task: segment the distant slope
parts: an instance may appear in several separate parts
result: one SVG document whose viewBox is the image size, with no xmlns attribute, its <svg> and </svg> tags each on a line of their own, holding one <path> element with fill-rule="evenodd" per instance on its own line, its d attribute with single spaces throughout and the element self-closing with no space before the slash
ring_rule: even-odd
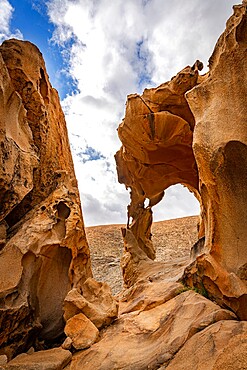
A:
<svg viewBox="0 0 247 370">
<path fill-rule="evenodd" d="M 114 294 L 118 293 L 121 289 L 122 283 L 122 278 L 120 266 L 120 262 L 123 246 L 121 231 L 121 227 L 126 225 L 109 225 L 86 227 L 86 233 L 91 253 L 92 265 L 94 276 L 97 280 L 107 282 L 112 288 Z M 187 217 L 153 223 L 152 230 L 153 238 L 153 242 L 156 248 L 156 259 L 160 261 L 173 261 L 188 257 L 189 259 L 190 249 L 197 239 L 197 230 L 198 216 Z"/>
</svg>

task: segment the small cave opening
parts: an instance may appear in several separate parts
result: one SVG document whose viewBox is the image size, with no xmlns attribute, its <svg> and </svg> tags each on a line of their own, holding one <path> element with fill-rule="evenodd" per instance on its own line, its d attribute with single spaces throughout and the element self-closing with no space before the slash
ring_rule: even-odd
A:
<svg viewBox="0 0 247 370">
<path fill-rule="evenodd" d="M 57 205 L 58 217 L 59 219 L 64 220 L 68 218 L 71 212 L 70 208 L 63 202 L 61 200 Z"/>
<path fill-rule="evenodd" d="M 160 202 L 152 208 L 153 212 L 152 237 L 152 240 L 156 250 L 156 261 L 166 261 L 190 259 L 191 251 L 192 248 L 198 240 L 198 229 L 200 209 L 200 205 L 193 193 L 188 190 L 185 186 L 178 184 L 166 189 L 165 194 L 161 202 Z"/>
<path fill-rule="evenodd" d="M 46 103 L 48 102 L 48 87 L 45 76 L 44 70 L 41 67 L 40 69 L 40 73 L 41 77 L 39 82 L 40 86 L 39 85 L 40 91 L 40 92 L 43 98 Z"/>
</svg>

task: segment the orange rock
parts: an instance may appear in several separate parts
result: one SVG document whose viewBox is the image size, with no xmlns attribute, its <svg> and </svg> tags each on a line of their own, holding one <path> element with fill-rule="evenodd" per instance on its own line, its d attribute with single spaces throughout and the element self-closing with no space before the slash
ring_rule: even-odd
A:
<svg viewBox="0 0 247 370">
<path fill-rule="evenodd" d="M 60 348 L 55 348 L 48 350 L 35 352 L 31 354 L 21 354 L 11 361 L 6 365 L 6 369 L 11 370 L 19 370 L 30 369 L 37 370 L 42 368 L 43 370 L 54 369 L 63 369 L 71 360 L 72 357 L 71 352 Z"/>
<path fill-rule="evenodd" d="M 209 326 L 213 323 L 219 320 L 235 320 L 235 315 L 229 311 L 222 309 L 212 302 L 192 291 L 181 293 L 181 294 L 163 304 L 145 311 L 139 312 L 139 311 L 124 314 L 103 333 L 100 341 L 92 345 L 89 349 L 79 352 L 73 357 L 70 370 L 89 369 L 133 369 L 137 370 L 150 369 L 157 369 L 163 364 L 167 364 L 186 341 L 198 332 Z"/>
<path fill-rule="evenodd" d="M 78 350 L 80 349 L 84 349 L 89 347 L 97 340 L 99 333 L 98 329 L 96 327 L 84 314 L 80 313 L 79 313 L 68 320 L 67 322 L 64 330 L 67 337 L 71 338 L 73 347 Z"/>
<path fill-rule="evenodd" d="M 68 320 L 75 315 L 82 313 L 99 329 L 110 324 L 118 315 L 118 303 L 111 293 L 111 290 L 107 283 L 98 282 L 92 278 L 88 278 L 81 286 L 81 290 L 82 294 L 79 293 L 77 289 L 72 289 L 67 295 L 64 301 L 64 316 L 65 320 Z"/>
<path fill-rule="evenodd" d="M 203 370 L 220 370 L 224 369 L 231 370 L 241 370 L 246 368 L 247 360 L 247 322 L 227 321 L 220 321 L 212 325 L 200 332 L 196 334 L 190 339 L 186 343 L 166 368 L 168 370 L 200 369 Z"/>
<path fill-rule="evenodd" d="M 155 252 L 152 245 L 150 231 L 152 220 L 151 207 L 160 201 L 164 194 L 164 190 L 170 186 L 179 183 L 186 185 L 199 199 L 198 188 L 198 179 L 197 168 L 192 148 L 192 143 L 194 124 L 194 119 L 184 94 L 198 83 L 198 71 L 194 66 L 185 68 L 170 81 L 154 89 L 146 89 L 141 97 L 137 94 L 128 96 L 125 118 L 118 128 L 119 137 L 123 145 L 115 156 L 119 182 L 124 184 L 131 189 L 131 202 L 128 208 L 128 224 L 131 219 L 131 228 L 140 246 L 151 259 L 155 259 Z M 149 198 L 149 206 L 145 210 L 144 201 Z"/>
<path fill-rule="evenodd" d="M 247 68 L 246 49 L 247 42 L 246 21 L 246 1 L 242 5 L 234 6 L 234 13 L 227 23 L 225 32 L 221 36 L 209 61 L 209 72 L 203 76 L 199 76 L 197 71 L 201 69 L 201 64 L 198 60 L 193 67 L 186 67 L 170 81 L 152 89 L 146 89 L 141 97 L 137 94 L 128 96 L 125 118 L 119 126 L 118 133 L 123 145 L 116 155 L 116 159 L 119 182 L 124 184 L 131 190 L 127 226 L 132 232 L 140 248 L 149 259 L 155 259 L 155 251 L 151 241 L 152 207 L 162 199 L 165 189 L 176 183 L 184 184 L 195 194 L 201 205 L 201 218 L 198 236 L 199 240 L 192 252 L 191 257 L 201 256 L 188 272 L 187 285 L 202 283 L 210 296 L 222 305 L 226 304 L 244 320 L 247 316 L 246 302 L 247 292 L 247 255 L 246 251 L 247 229 L 245 223 L 247 216 L 247 141 L 246 130 L 247 110 L 246 101 L 247 93 L 246 72 Z M 125 253 L 123 261 L 124 272 L 131 278 L 134 272 L 133 260 Z M 149 199 L 149 205 L 144 205 L 145 199 Z M 226 288 L 225 279 L 229 282 Z"/>
<path fill-rule="evenodd" d="M 89 254 L 89 250 L 85 234 L 79 196 L 68 138 L 65 120 L 60 104 L 57 92 L 50 84 L 42 56 L 37 47 L 30 43 L 13 39 L 5 42 L 0 46 L 0 101 L 0 220 L 0 295 L 1 299 L 0 320 L 1 333 L 0 338 L 0 350 L 10 358 L 17 352 L 31 345 L 37 335 L 42 339 L 55 339 L 63 333 L 64 324 L 63 317 L 63 300 L 72 286 L 80 288 L 81 284 L 92 275 Z"/>
<path fill-rule="evenodd" d="M 247 66 L 246 51 L 247 36 L 246 29 L 246 5 L 234 6 L 234 15 L 228 20 L 226 29 L 219 39 L 209 62 L 210 71 L 206 79 L 198 86 L 186 94 L 187 99 L 196 121 L 196 126 L 194 132 L 193 147 L 199 172 L 203 219 L 205 226 L 205 251 L 211 254 L 225 268 L 230 272 L 237 272 L 247 261 L 246 245 L 247 233 L 245 222 L 247 215 L 247 145 L 246 130 L 247 108 L 245 103 L 247 94 L 246 71 Z"/>
<path fill-rule="evenodd" d="M 144 251 L 140 248 L 134 235 L 131 229 L 122 229 L 123 236 L 124 242 L 124 252 L 121 261 L 121 266 L 123 275 L 124 285 L 124 289 L 129 288 L 134 286 L 139 283 L 151 281 L 175 281 L 182 277 L 184 269 L 188 262 L 187 258 L 181 263 L 174 262 L 171 269 L 171 263 L 158 262 L 154 261 L 148 257 Z"/>
<path fill-rule="evenodd" d="M 202 213 L 205 232 L 205 246 L 201 253 L 205 253 L 195 262 L 196 273 L 198 280 L 202 279 L 203 283 L 211 296 L 227 305 L 237 313 L 240 318 L 246 320 L 247 316 L 247 267 L 247 251 L 246 247 L 247 233 L 246 223 L 247 213 L 247 140 L 246 131 L 247 109 L 246 105 L 247 89 L 247 83 L 246 71 L 247 67 L 246 52 L 247 39 L 246 24 L 247 13 L 246 4 L 234 6 L 234 13 L 227 22 L 226 29 L 219 39 L 209 62 L 209 73 L 201 84 L 187 93 L 186 97 L 196 121 L 193 143 L 193 148 L 199 172 Z M 189 270 L 188 283 L 191 283 Z"/>
</svg>

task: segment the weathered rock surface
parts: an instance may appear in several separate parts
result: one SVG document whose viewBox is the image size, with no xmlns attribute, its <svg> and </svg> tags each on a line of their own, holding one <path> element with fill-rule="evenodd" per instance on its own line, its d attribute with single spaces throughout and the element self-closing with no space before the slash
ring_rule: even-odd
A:
<svg viewBox="0 0 247 370">
<path fill-rule="evenodd" d="M 105 283 L 98 282 L 92 278 L 88 278 L 81 286 L 81 294 L 75 289 L 71 290 L 67 295 L 64 301 L 64 317 L 66 321 L 75 315 L 82 313 L 98 328 L 109 325 L 118 315 L 118 303 L 116 299 L 112 296 L 110 287 Z"/>
<path fill-rule="evenodd" d="M 73 357 L 70 370 L 85 369 L 98 369 L 103 370 L 114 369 L 143 370 L 148 368 L 152 369 L 156 369 L 163 364 L 168 363 L 174 355 L 189 338 L 199 331 L 220 320 L 234 320 L 235 315 L 229 311 L 221 309 L 220 307 L 195 292 L 189 291 L 181 294 L 163 304 L 145 311 L 139 312 L 134 312 L 123 315 L 104 332 L 100 341 L 92 346 L 87 350 L 80 352 Z"/>
<path fill-rule="evenodd" d="M 195 268 L 199 271 L 198 275 L 211 296 L 216 297 L 219 303 L 222 296 L 222 303 L 234 310 L 242 320 L 247 320 L 247 287 L 246 283 L 247 269 L 247 250 L 246 246 L 247 230 L 245 222 L 247 215 L 247 141 L 246 130 L 247 108 L 246 104 L 247 92 L 247 78 L 246 74 L 247 64 L 246 54 L 247 46 L 247 17 L 246 4 L 234 6 L 234 13 L 227 23 L 225 32 L 221 36 L 209 61 L 210 72 L 202 83 L 187 93 L 186 97 L 196 121 L 193 142 L 193 149 L 198 167 L 203 220 L 205 232 L 205 240 L 204 255 L 199 258 Z M 188 279 L 191 283 L 190 275 L 194 272 L 188 271 Z"/>
<path fill-rule="evenodd" d="M 219 264 L 210 254 L 208 255 L 204 254 L 200 256 L 191 264 L 186 268 L 182 279 L 183 283 L 191 287 L 196 287 L 198 290 L 207 292 L 208 297 L 212 299 L 224 307 L 227 307 L 235 312 L 241 320 L 247 320 L 247 292 L 246 283 L 240 279 L 236 274 L 230 273 Z"/>
<path fill-rule="evenodd" d="M 65 327 L 64 331 L 68 338 L 71 338 L 73 347 L 78 350 L 80 349 L 84 349 L 89 347 L 97 340 L 99 333 L 98 329 L 97 328 L 84 314 L 80 313 L 76 315 L 75 315 L 68 320 Z"/>
<path fill-rule="evenodd" d="M 165 280 L 152 281 L 148 280 L 146 281 L 142 281 L 135 284 L 130 288 L 123 291 L 123 293 L 119 295 L 119 313 L 122 314 L 135 311 L 141 311 L 148 310 L 157 306 L 164 303 L 173 298 L 181 292 L 185 288 L 182 284 L 174 282 L 170 282 Z"/>
<path fill-rule="evenodd" d="M 119 295 L 119 314 L 117 300 L 112 298 L 109 286 L 92 279 L 88 249 L 64 120 L 56 93 L 50 86 L 41 55 L 33 45 L 13 40 L 4 43 L 0 48 L 2 68 L 0 122 L 1 159 L 0 188 L 5 203 L 0 214 L 0 326 L 0 354 L 6 353 L 10 359 L 15 354 L 36 345 L 35 339 L 54 341 L 62 334 L 64 327 L 62 315 L 64 309 L 66 339 L 62 348 L 40 352 L 22 354 L 7 364 L 6 369 L 78 369 L 124 369 L 128 370 L 161 369 L 241 369 L 246 367 L 247 326 L 243 320 L 247 319 L 246 252 L 247 167 L 246 156 L 246 86 L 247 16 L 245 0 L 242 5 L 234 7 L 234 15 L 230 18 L 210 60 L 210 71 L 204 76 L 198 76 L 202 66 L 198 60 L 194 66 L 185 68 L 170 81 L 154 89 L 145 90 L 142 96 L 132 95 L 128 97 L 126 116 L 118 130 L 123 146 L 116 155 L 119 181 L 131 189 L 131 202 L 128 208 L 127 229 L 123 229 L 124 251 L 121 262 L 123 271 L 124 289 Z M 194 193 L 201 205 L 201 216 L 197 242 L 191 253 L 192 261 L 187 257 L 175 262 L 171 271 L 171 262 L 154 261 L 155 251 L 151 238 L 152 207 L 161 200 L 167 187 L 181 182 Z M 71 354 L 64 349 L 72 346 L 80 352 L 74 354 L 70 366 Z M 144 207 L 145 199 L 149 199 L 149 205 Z"/>
<path fill-rule="evenodd" d="M 196 64 L 192 67 L 186 67 L 169 82 L 165 83 L 154 89 L 146 89 L 142 96 L 136 94 L 128 96 L 125 118 L 118 128 L 118 133 L 123 146 L 115 155 L 119 182 L 124 184 L 131 189 L 131 202 L 128 208 L 128 225 L 131 220 L 130 227 L 136 238 L 139 245 L 151 259 L 155 259 L 155 252 L 151 242 L 151 232 L 152 216 L 151 207 L 159 202 L 163 197 L 165 189 L 174 184 L 181 183 L 185 185 L 198 196 L 198 176 L 196 164 L 192 148 L 193 131 L 195 122 L 185 97 L 185 93 L 199 83 L 198 65 Z M 149 206 L 145 208 L 144 204 L 145 198 L 149 199 Z"/>
<path fill-rule="evenodd" d="M 247 140 L 246 131 L 247 109 L 246 105 L 247 91 L 247 58 L 246 1 L 242 5 L 234 6 L 234 13 L 227 23 L 225 31 L 219 39 L 209 63 L 209 72 L 203 76 L 198 75 L 202 65 L 197 61 L 193 67 L 187 67 L 180 72 L 170 81 L 154 89 L 145 90 L 142 96 L 135 94 L 128 97 L 125 117 L 118 130 L 122 146 L 116 157 L 119 182 L 131 189 L 131 201 L 128 207 L 128 225 L 143 253 L 139 264 L 146 265 L 148 260 L 156 257 L 151 239 L 152 207 L 162 199 L 165 189 L 173 184 L 180 183 L 192 190 L 201 204 L 201 219 L 198 235 L 199 239 L 191 254 L 195 261 L 185 272 L 183 282 L 200 290 L 206 290 L 210 298 L 214 299 L 224 307 L 228 307 L 238 314 L 239 319 L 247 320 L 247 290 L 246 279 L 247 253 L 246 249 L 247 231 L 245 223 L 247 215 Z M 124 274 L 132 279 L 127 285 L 133 282 L 136 265 L 133 258 L 128 261 L 129 255 L 125 253 Z M 149 198 L 149 205 L 145 208 L 144 201 Z"/>
<path fill-rule="evenodd" d="M 243 321 L 241 322 L 231 321 L 221 321 L 214 324 L 190 338 L 166 368 L 168 370 L 200 369 L 201 370 L 241 370 L 246 369 L 247 363 L 247 322 Z"/>
<path fill-rule="evenodd" d="M 162 280 L 171 281 L 176 281 L 182 277 L 184 269 L 187 265 L 189 261 L 189 256 L 186 257 L 174 262 L 171 269 L 171 262 L 158 262 L 154 261 L 147 256 L 144 251 L 140 248 L 132 230 L 128 229 L 122 228 L 122 232 L 124 241 L 124 252 L 121 261 L 121 265 L 123 273 L 124 288 L 129 288 L 137 283 L 145 281 L 158 281 Z"/>
<path fill-rule="evenodd" d="M 0 224 L 0 354 L 7 354 L 9 359 L 14 355 L 29 348 L 38 336 L 42 340 L 53 340 L 63 334 L 63 300 L 72 287 L 79 287 L 91 274 L 88 245 L 85 235 L 78 190 L 72 162 L 65 121 L 56 90 L 51 87 L 42 56 L 38 49 L 32 43 L 10 39 L 0 46 L 0 101 Z"/>
<path fill-rule="evenodd" d="M 62 370 L 71 360 L 72 356 L 71 352 L 60 348 L 55 348 L 49 350 L 36 352 L 32 354 L 22 354 L 18 356 L 7 364 L 5 368 L 7 370 Z"/>
</svg>

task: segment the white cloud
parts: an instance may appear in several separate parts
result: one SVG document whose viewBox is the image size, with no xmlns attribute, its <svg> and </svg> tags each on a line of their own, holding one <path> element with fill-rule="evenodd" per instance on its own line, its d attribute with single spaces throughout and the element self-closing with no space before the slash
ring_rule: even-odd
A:
<svg viewBox="0 0 247 370">
<path fill-rule="evenodd" d="M 63 104 L 75 160 L 75 166 L 84 209 L 84 216 L 87 225 L 107 223 L 125 222 L 128 194 L 123 185 L 117 183 L 113 156 L 120 146 L 116 130 L 124 114 L 126 95 L 142 91 L 144 87 L 157 85 L 168 80 L 186 65 L 192 65 L 197 58 L 206 64 L 219 35 L 224 29 L 225 23 L 230 14 L 234 0 L 210 0 L 206 1 L 196 0 L 113 0 L 49 0 L 47 3 L 50 20 L 55 26 L 53 40 L 63 48 L 68 64 L 68 72 L 77 84 L 78 91 L 64 99 Z M 168 205 L 165 217 L 185 216 L 184 212 L 197 212 L 197 208 L 185 192 L 176 189 L 167 191 L 165 201 Z M 98 160 L 89 161 L 88 148 L 92 148 L 99 156 Z M 162 217 L 158 207 L 153 212 Z M 179 200 L 180 206 L 175 205 L 175 199 Z"/>
<path fill-rule="evenodd" d="M 179 184 L 172 186 L 165 191 L 165 195 L 161 202 L 153 207 L 153 215 L 154 221 L 159 221 L 171 219 L 188 216 L 199 214 L 200 210 L 199 203 L 193 194 L 185 187 Z"/>
<path fill-rule="evenodd" d="M 10 24 L 12 16 L 14 9 L 11 5 L 7 0 L 0 0 L 0 10 L 1 8 L 0 15 L 0 43 L 1 43 L 6 39 L 8 39 L 14 37 L 20 39 L 22 39 L 22 35 L 20 31 L 16 29 L 13 33 L 10 28 Z"/>
</svg>

